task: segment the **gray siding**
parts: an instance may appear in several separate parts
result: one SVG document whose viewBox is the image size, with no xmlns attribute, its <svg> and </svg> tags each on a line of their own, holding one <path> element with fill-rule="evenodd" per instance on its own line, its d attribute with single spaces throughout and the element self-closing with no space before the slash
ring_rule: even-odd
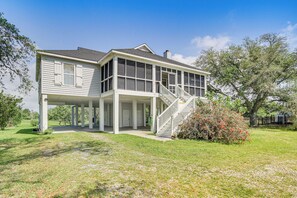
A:
<svg viewBox="0 0 297 198">
<path fill-rule="evenodd" d="M 100 96 L 100 82 L 99 69 L 97 65 L 75 61 L 58 58 L 46 56 L 42 56 L 41 60 L 42 82 L 42 88 L 41 90 L 43 94 L 53 94 L 62 95 L 83 96 Z M 63 85 L 59 86 L 54 84 L 54 74 L 55 68 L 54 61 L 58 61 L 72 63 L 76 65 L 78 64 L 83 66 L 83 78 L 82 76 L 83 82 L 82 87 L 77 87 L 74 85 Z"/>
</svg>

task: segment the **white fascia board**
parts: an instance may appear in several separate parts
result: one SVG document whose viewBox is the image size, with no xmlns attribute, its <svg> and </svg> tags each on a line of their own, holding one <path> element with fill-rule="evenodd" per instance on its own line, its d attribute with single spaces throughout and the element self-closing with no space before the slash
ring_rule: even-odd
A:
<svg viewBox="0 0 297 198">
<path fill-rule="evenodd" d="M 97 61 L 92 61 L 83 59 L 77 58 L 66 56 L 56 54 L 44 52 L 37 51 L 38 54 L 50 56 L 62 58 L 67 59 L 79 61 L 84 62 L 95 64 L 99 64 L 98 63 Z"/>
<path fill-rule="evenodd" d="M 103 57 L 97 62 L 100 63 L 102 61 L 111 54 L 113 53 L 119 55 L 135 58 L 141 60 L 139 61 L 143 60 L 148 61 L 152 64 L 157 64 L 158 66 L 171 67 L 175 67 L 172 69 L 182 69 L 184 71 L 193 72 L 199 74 L 210 75 L 210 73 L 208 72 L 197 69 L 193 69 L 186 67 L 181 66 L 176 64 L 168 63 L 165 62 L 152 59 L 139 56 L 130 54 L 128 53 L 120 52 L 115 50 L 111 50 Z"/>
</svg>

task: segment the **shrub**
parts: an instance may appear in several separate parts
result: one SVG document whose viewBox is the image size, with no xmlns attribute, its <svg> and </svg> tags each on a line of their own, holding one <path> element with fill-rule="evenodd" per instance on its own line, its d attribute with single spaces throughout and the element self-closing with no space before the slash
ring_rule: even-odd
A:
<svg viewBox="0 0 297 198">
<path fill-rule="evenodd" d="M 218 103 L 211 102 L 205 103 L 200 102 L 196 105 L 198 106 L 192 114 L 180 125 L 177 137 L 184 139 L 202 139 L 210 141 L 221 142 L 229 144 L 234 143 L 241 143 L 249 138 L 249 134 L 247 130 L 247 126 L 245 122 L 243 117 L 239 114 L 229 109 Z"/>
<path fill-rule="evenodd" d="M 45 130 L 40 133 L 40 134 L 44 135 L 51 134 L 53 133 L 53 129 L 51 128 L 49 128 Z"/>
<path fill-rule="evenodd" d="M 32 119 L 30 122 L 31 126 L 35 127 L 38 126 L 38 120 L 36 119 Z"/>
</svg>

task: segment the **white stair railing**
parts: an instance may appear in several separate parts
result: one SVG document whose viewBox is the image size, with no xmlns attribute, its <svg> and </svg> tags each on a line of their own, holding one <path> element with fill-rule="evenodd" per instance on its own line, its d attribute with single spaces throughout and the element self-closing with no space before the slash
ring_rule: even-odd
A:
<svg viewBox="0 0 297 198">
<path fill-rule="evenodd" d="M 172 122 L 172 128 L 171 130 L 172 132 L 171 137 L 177 131 L 178 127 L 182 122 L 182 121 L 186 119 L 195 108 L 196 106 L 196 98 L 195 96 L 191 96 L 189 100 L 185 103 L 183 107 L 175 117 L 173 117 Z"/>
<path fill-rule="evenodd" d="M 178 86 L 176 86 L 176 93 L 177 97 L 181 98 L 184 102 L 185 100 L 185 102 L 189 100 L 192 96 L 180 87 Z"/>
<path fill-rule="evenodd" d="M 164 86 L 161 83 L 160 85 L 160 97 L 163 98 L 164 102 L 167 103 L 168 106 L 175 101 L 177 97 Z"/>
<path fill-rule="evenodd" d="M 159 130 L 168 122 L 169 122 L 173 114 L 174 114 L 178 111 L 179 99 L 180 98 L 176 98 L 172 104 L 167 107 L 169 108 L 166 108 L 166 110 L 162 112 L 158 117 L 157 115 L 157 133 L 161 131 Z"/>
</svg>

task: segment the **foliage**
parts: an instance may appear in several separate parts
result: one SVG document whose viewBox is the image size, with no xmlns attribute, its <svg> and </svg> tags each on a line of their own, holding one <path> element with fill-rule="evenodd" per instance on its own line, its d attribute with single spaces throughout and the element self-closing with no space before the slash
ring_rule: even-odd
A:
<svg viewBox="0 0 297 198">
<path fill-rule="evenodd" d="M 26 108 L 27 109 L 23 109 L 22 112 L 22 119 L 26 119 L 27 120 L 31 119 L 31 111 L 30 110 Z"/>
<path fill-rule="evenodd" d="M 2 90 L 0 93 L 0 129 L 3 130 L 9 125 L 16 125 L 20 123 L 21 121 L 21 109 L 20 105 L 22 101 L 22 98 L 17 98 L 16 96 L 6 95 Z"/>
<path fill-rule="evenodd" d="M 287 112 L 290 112 L 293 123 L 292 128 L 293 130 L 297 130 L 297 94 L 292 94 L 294 95 L 291 95 L 290 99 L 287 104 L 286 109 Z"/>
<path fill-rule="evenodd" d="M 245 114 L 247 111 L 246 107 L 244 105 L 241 100 L 237 98 L 232 100 L 230 96 L 226 96 L 220 93 L 216 93 L 212 91 L 209 91 L 207 94 L 207 98 L 211 101 L 215 103 L 218 103 L 231 110 L 241 114 Z"/>
<path fill-rule="evenodd" d="M 267 102 L 265 103 L 264 103 L 262 107 L 260 107 L 257 113 L 257 117 L 263 118 L 267 117 L 274 116 L 278 113 L 284 109 L 283 105 L 277 102 Z"/>
<path fill-rule="evenodd" d="M 31 126 L 35 127 L 38 126 L 38 120 L 36 119 L 31 119 L 30 122 Z"/>
<path fill-rule="evenodd" d="M 259 109 L 266 103 L 272 101 L 287 101 L 292 90 L 290 86 L 286 86 L 297 76 L 297 67 L 296 69 L 297 59 L 296 52 L 290 52 L 284 37 L 273 34 L 265 34 L 254 40 L 248 38 L 244 39 L 243 43 L 238 45 L 232 45 L 227 48 L 220 51 L 216 51 L 212 49 L 204 51 L 196 63 L 199 66 L 211 72 L 211 78 L 210 87 L 218 92 L 240 100 L 245 107 L 250 118 L 250 126 L 256 126 L 256 115 Z"/>
<path fill-rule="evenodd" d="M 4 77 L 9 76 L 11 82 L 14 82 L 17 76 L 19 78 L 21 83 L 18 87 L 19 90 L 25 93 L 29 91 L 33 88 L 32 81 L 30 78 L 28 64 L 31 59 L 35 53 L 35 48 L 34 44 L 27 36 L 21 35 L 19 29 L 14 25 L 10 23 L 4 18 L 3 13 L 0 13 L 0 86 L 5 89 L 5 85 L 3 81 Z"/>
<path fill-rule="evenodd" d="M 49 128 L 45 130 L 40 133 L 42 135 L 48 135 L 53 133 L 53 129 L 51 128 Z"/>
<path fill-rule="evenodd" d="M 247 140 L 249 136 L 246 125 L 242 116 L 219 103 L 213 102 L 207 103 L 199 102 L 197 107 L 195 111 L 191 114 L 189 118 L 184 121 L 180 127 L 180 131 L 177 135 L 178 138 L 187 139 L 202 139 L 210 141 L 221 142 L 229 144 L 234 143 L 241 143 Z"/>
<path fill-rule="evenodd" d="M 63 105 L 59 106 L 57 106 L 53 108 L 49 109 L 48 114 L 49 121 L 50 120 L 55 120 L 59 121 L 59 125 L 61 125 L 63 123 L 64 125 L 71 124 L 71 106 Z"/>
</svg>

